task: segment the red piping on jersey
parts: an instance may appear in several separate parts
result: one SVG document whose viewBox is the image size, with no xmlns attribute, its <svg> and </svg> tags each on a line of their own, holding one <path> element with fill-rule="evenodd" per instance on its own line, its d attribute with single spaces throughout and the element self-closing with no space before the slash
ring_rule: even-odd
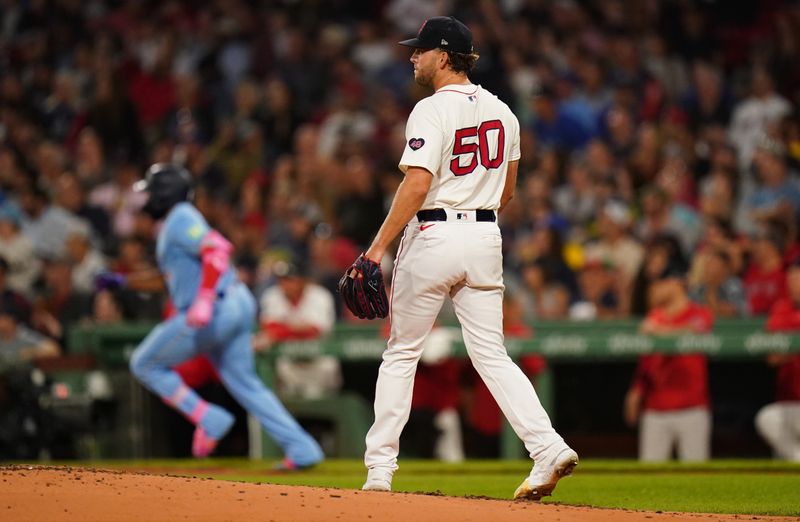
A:
<svg viewBox="0 0 800 522">
<path fill-rule="evenodd" d="M 453 89 L 442 89 L 435 92 L 434 94 L 437 94 L 443 92 L 453 92 L 469 96 L 470 95 L 472 95 L 476 93 L 479 87 L 480 86 L 476 86 L 475 90 L 472 92 L 467 93 Z"/>
</svg>

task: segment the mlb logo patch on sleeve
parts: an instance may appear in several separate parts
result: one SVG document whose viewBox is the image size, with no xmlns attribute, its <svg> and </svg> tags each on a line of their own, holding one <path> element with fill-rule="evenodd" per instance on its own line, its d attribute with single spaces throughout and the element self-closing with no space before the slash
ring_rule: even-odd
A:
<svg viewBox="0 0 800 522">
<path fill-rule="evenodd" d="M 421 138 L 413 138 L 409 140 L 408 145 L 411 149 L 416 151 L 417 150 L 421 148 L 422 148 L 425 143 L 425 140 Z"/>
</svg>

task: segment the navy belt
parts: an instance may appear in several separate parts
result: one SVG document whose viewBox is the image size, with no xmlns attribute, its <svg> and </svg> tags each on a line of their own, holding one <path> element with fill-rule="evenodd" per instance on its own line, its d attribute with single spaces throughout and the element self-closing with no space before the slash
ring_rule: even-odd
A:
<svg viewBox="0 0 800 522">
<path fill-rule="evenodd" d="M 440 221 L 447 221 L 447 214 L 445 210 L 440 208 L 435 209 L 427 209 L 418 211 L 416 215 L 419 222 Z M 496 222 L 496 216 L 494 210 L 486 209 L 478 209 L 474 211 L 475 213 L 475 220 L 479 222 Z"/>
</svg>

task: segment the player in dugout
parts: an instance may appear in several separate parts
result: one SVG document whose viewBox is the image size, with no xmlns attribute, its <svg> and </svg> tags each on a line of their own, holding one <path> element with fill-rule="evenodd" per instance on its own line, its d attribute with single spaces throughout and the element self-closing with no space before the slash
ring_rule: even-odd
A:
<svg viewBox="0 0 800 522">
<path fill-rule="evenodd" d="M 768 356 L 767 363 L 776 368 L 776 400 L 760 409 L 755 418 L 756 430 L 770 445 L 776 457 L 791 461 L 800 462 L 800 354 L 773 353 Z M 800 257 L 787 269 L 786 282 L 789 295 L 777 301 L 773 306 L 767 321 L 766 327 L 769 332 L 796 332 L 800 330 Z"/>
<path fill-rule="evenodd" d="M 651 354 L 640 357 L 633 380 L 625 399 L 624 414 L 626 423 L 631 426 L 639 425 L 639 459 L 643 461 L 665 461 L 671 459 L 674 446 L 681 461 L 706 461 L 710 454 L 711 416 L 709 402 L 707 359 L 703 354 Z M 678 264 L 666 262 L 658 278 L 651 283 L 650 292 L 651 309 L 640 327 L 642 333 L 654 335 L 674 335 L 684 333 L 701 334 L 711 332 L 714 318 L 708 309 L 691 301 L 687 291 L 684 270 Z"/>
</svg>

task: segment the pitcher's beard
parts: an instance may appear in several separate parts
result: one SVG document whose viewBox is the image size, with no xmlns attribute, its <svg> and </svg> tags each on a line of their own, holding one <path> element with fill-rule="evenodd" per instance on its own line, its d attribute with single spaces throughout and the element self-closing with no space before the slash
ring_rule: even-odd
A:
<svg viewBox="0 0 800 522">
<path fill-rule="evenodd" d="M 419 85 L 425 87 L 432 87 L 432 76 L 428 75 L 424 75 L 418 71 L 415 75 L 415 82 Z"/>
</svg>

